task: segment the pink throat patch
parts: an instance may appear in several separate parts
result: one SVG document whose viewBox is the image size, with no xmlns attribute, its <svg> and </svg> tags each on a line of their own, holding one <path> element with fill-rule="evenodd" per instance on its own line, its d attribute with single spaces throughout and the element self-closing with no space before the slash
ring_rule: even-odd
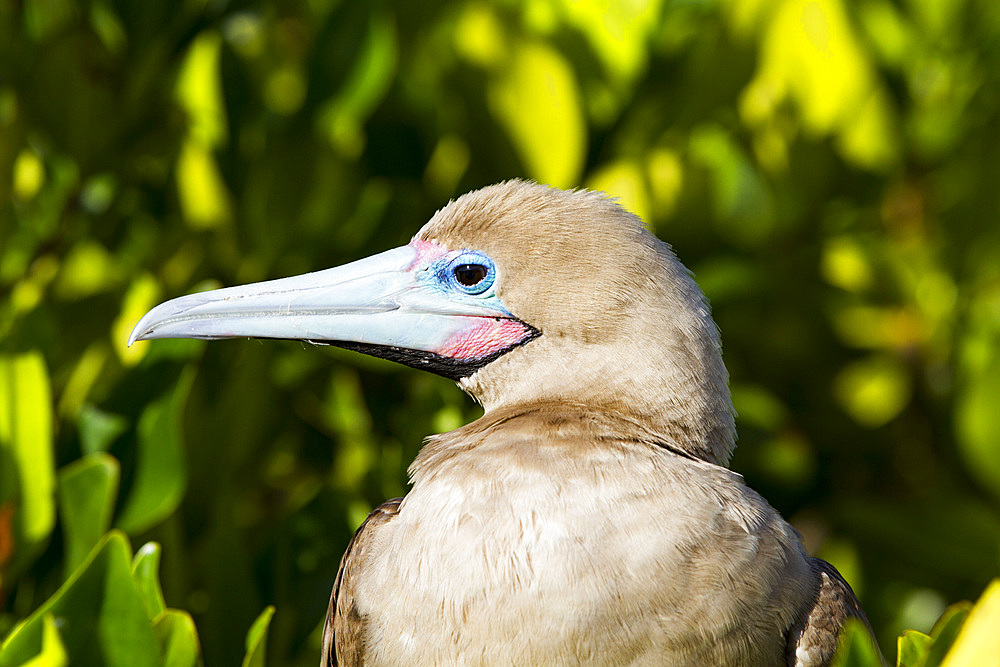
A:
<svg viewBox="0 0 1000 667">
<path fill-rule="evenodd" d="M 517 320 L 488 317 L 469 317 L 470 326 L 452 336 L 437 353 L 442 356 L 462 360 L 482 359 L 518 344 L 532 335 L 531 329 Z"/>
</svg>

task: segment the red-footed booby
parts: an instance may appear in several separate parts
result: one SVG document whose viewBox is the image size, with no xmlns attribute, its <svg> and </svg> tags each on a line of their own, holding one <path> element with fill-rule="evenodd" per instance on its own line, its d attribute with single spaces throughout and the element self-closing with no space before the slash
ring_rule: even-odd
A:
<svg viewBox="0 0 1000 667">
<path fill-rule="evenodd" d="M 483 664 L 828 665 L 846 617 L 867 620 L 851 588 L 830 564 L 807 555 L 794 528 L 727 466 L 735 441 L 734 417 L 717 329 L 701 291 L 668 246 L 647 231 L 638 218 L 601 193 L 557 190 L 529 182 L 510 181 L 465 194 L 436 213 L 409 244 L 344 266 L 295 277 L 179 297 L 156 307 L 137 324 L 129 341 L 171 337 L 214 339 L 236 337 L 298 339 L 354 349 L 450 377 L 484 406 L 484 417 L 454 431 L 429 438 L 410 468 L 411 491 L 376 508 L 357 531 L 341 561 L 324 627 L 323 665 Z"/>
</svg>

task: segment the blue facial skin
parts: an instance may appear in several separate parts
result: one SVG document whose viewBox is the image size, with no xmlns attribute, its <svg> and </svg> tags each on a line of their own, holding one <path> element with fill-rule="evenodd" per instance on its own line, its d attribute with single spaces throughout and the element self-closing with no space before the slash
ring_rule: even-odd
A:
<svg viewBox="0 0 1000 667">
<path fill-rule="evenodd" d="M 474 250 L 460 250 L 446 255 L 434 261 L 420 272 L 418 282 L 441 293 L 453 302 L 475 304 L 497 311 L 497 316 L 513 317 L 495 293 L 496 269 L 494 262 L 484 253 Z M 478 272 L 484 274 L 473 284 L 463 284 L 456 275 L 456 271 L 478 277 Z"/>
</svg>

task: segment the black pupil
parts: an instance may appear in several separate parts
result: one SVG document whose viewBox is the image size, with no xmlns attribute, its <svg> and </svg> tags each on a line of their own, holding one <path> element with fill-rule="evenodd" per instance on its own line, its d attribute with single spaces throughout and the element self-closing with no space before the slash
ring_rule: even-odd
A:
<svg viewBox="0 0 1000 667">
<path fill-rule="evenodd" d="M 487 275 L 488 271 L 485 266 L 476 264 L 462 264 L 454 268 L 454 276 L 460 284 L 471 287 L 476 285 L 482 281 Z"/>
</svg>

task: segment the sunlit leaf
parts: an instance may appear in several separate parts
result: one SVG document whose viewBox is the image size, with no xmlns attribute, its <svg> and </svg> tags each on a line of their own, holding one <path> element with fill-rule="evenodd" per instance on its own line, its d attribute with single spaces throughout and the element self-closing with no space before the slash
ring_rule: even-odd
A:
<svg viewBox="0 0 1000 667">
<path fill-rule="evenodd" d="M 859 7 L 860 19 L 869 39 L 883 60 L 894 65 L 900 65 L 913 51 L 913 32 L 899 7 L 888 0 L 873 0 L 864 4 Z"/>
<path fill-rule="evenodd" d="M 898 149 L 894 125 L 895 119 L 889 104 L 889 97 L 880 89 L 874 88 L 859 105 L 850 121 L 842 123 L 838 139 L 838 145 L 845 158 L 855 165 L 874 170 L 884 169 L 896 160 Z"/>
<path fill-rule="evenodd" d="M 10 295 L 10 302 L 16 312 L 24 313 L 34 310 L 42 301 L 46 293 L 46 289 L 58 272 L 59 260 L 50 254 L 38 258 L 31 263 L 29 273 L 17 283 Z"/>
<path fill-rule="evenodd" d="M 109 352 L 107 345 L 104 341 L 99 341 L 90 345 L 81 355 L 66 384 L 58 403 L 58 411 L 60 415 L 71 418 L 80 417 L 80 413 L 92 388 L 97 382 L 108 360 Z"/>
<path fill-rule="evenodd" d="M 750 127 L 767 128 L 787 98 L 794 102 L 808 131 L 815 135 L 837 134 L 844 156 L 859 166 L 881 168 L 894 161 L 898 147 L 887 98 L 881 90 L 868 55 L 855 35 L 841 0 L 779 0 L 763 25 L 760 41 L 759 66 L 753 79 L 746 87 L 740 102 L 740 114 Z"/>
<path fill-rule="evenodd" d="M 66 573 L 72 573 L 91 551 L 110 526 L 112 515 L 117 497 L 120 469 L 118 461 L 107 453 L 88 454 L 59 470 L 59 504 L 66 546 Z"/>
<path fill-rule="evenodd" d="M 213 151 L 225 143 L 228 135 L 219 61 L 222 36 L 211 30 L 200 34 L 190 46 L 177 81 L 175 92 L 176 97 L 189 116 L 188 137 L 184 142 L 177 160 L 176 175 L 179 198 L 185 220 L 195 228 L 212 228 L 231 218 L 231 204 L 227 188 L 217 166 Z"/>
<path fill-rule="evenodd" d="M 198 35 L 188 49 L 176 83 L 175 96 L 188 115 L 189 127 L 189 137 L 205 151 L 218 147 L 226 141 L 228 135 L 219 61 L 220 57 L 221 37 L 217 32 L 210 30 Z"/>
<path fill-rule="evenodd" d="M 160 665 L 159 647 L 140 595 L 137 591 L 130 571 L 132 556 L 128 541 L 121 533 L 112 532 L 105 537 L 81 566 L 52 596 L 9 634 L 0 648 L 0 667 L 13 667 L 38 654 L 42 647 L 46 616 L 54 617 L 70 661 L 109 667 L 155 667 Z"/>
<path fill-rule="evenodd" d="M 35 153 L 28 149 L 24 149 L 18 155 L 13 166 L 13 188 L 15 196 L 22 200 L 31 200 L 41 188 L 45 180 L 45 168 L 41 160 Z"/>
<path fill-rule="evenodd" d="M 68 656 L 55 622 L 53 615 L 46 615 L 43 619 L 42 644 L 40 653 L 22 664 L 21 667 L 62 667 L 69 664 Z"/>
<path fill-rule="evenodd" d="M 898 637 L 897 646 L 897 667 L 921 667 L 925 662 L 929 653 L 933 640 L 929 635 L 913 630 L 908 630 Z"/>
<path fill-rule="evenodd" d="M 844 236 L 827 239 L 824 246 L 821 262 L 821 271 L 825 279 L 831 284 L 846 290 L 854 292 L 861 291 L 870 286 L 873 278 L 869 259 L 861 246 L 854 238 Z"/>
<path fill-rule="evenodd" d="M 650 193 L 656 213 L 656 217 L 668 217 L 673 211 L 681 193 L 684 180 L 683 164 L 678 153 L 672 150 L 661 148 L 651 152 L 647 161 L 647 170 Z"/>
<path fill-rule="evenodd" d="M 172 513 L 182 499 L 187 483 L 187 476 L 181 425 L 183 410 L 194 376 L 193 369 L 187 369 L 170 392 L 144 408 L 137 430 L 139 448 L 135 476 L 129 494 L 116 525 L 126 532 L 139 532 L 154 526 Z"/>
<path fill-rule="evenodd" d="M 154 624 L 154 629 L 160 642 L 163 659 L 162 667 L 195 667 L 202 664 L 200 643 L 194 621 L 190 615 L 185 611 L 173 609 L 168 609 L 159 615 Z"/>
<path fill-rule="evenodd" d="M 58 296 L 65 299 L 79 299 L 87 297 L 112 287 L 119 277 L 112 256 L 103 245 L 87 239 L 75 245 L 69 252 L 63 262 L 54 287 Z"/>
<path fill-rule="evenodd" d="M 460 178 L 464 175 L 470 161 L 470 153 L 468 145 L 459 137 L 452 135 L 447 135 L 440 139 L 431 156 L 423 175 L 423 181 L 429 189 L 446 197 L 453 194 Z"/>
<path fill-rule="evenodd" d="M 860 424 L 870 427 L 876 427 L 886 423 L 898 415 L 909 403 L 911 392 L 911 381 L 905 366 L 895 357 L 888 355 L 878 355 L 850 364 L 839 373 L 834 384 L 834 394 L 841 406 Z"/>
<path fill-rule="evenodd" d="M 471 62 L 484 67 L 492 67 L 501 63 L 507 51 L 506 39 L 502 24 L 492 9 L 484 3 L 470 2 L 464 8 L 455 26 L 454 34 L 455 48 L 463 56 Z"/>
<path fill-rule="evenodd" d="M 971 667 L 990 664 L 1000 656 L 1000 617 L 1000 579 L 994 579 L 969 613 L 968 617 L 952 647 L 942 663 L 942 667 Z"/>
<path fill-rule="evenodd" d="M 953 604 L 946 610 L 935 624 L 930 633 L 933 643 L 929 650 L 924 667 L 938 667 L 943 661 L 959 635 L 970 614 L 973 605 L 967 601 Z"/>
<path fill-rule="evenodd" d="M 242 663 L 242 667 L 265 667 L 268 628 L 275 611 L 274 606 L 267 606 L 256 619 L 247 633 L 246 642 L 246 654 Z"/>
<path fill-rule="evenodd" d="M 10 568 L 19 567 L 33 558 L 53 529 L 55 518 L 55 478 L 52 431 L 52 409 L 47 369 L 41 353 L 35 351 L 16 356 L 0 355 L 0 455 L 5 463 L 0 470 L 0 504 L 12 503 L 16 507 L 13 526 L 14 553 L 15 563 L 5 564 Z"/>
<path fill-rule="evenodd" d="M 142 316 L 157 303 L 160 293 L 160 286 L 152 275 L 144 273 L 136 277 L 124 296 L 121 312 L 114 321 L 110 331 L 112 348 L 118 355 L 121 361 L 127 365 L 133 365 L 139 362 L 147 351 L 148 341 L 138 341 L 131 346 L 127 346 L 129 335 Z"/>
<path fill-rule="evenodd" d="M 651 206 L 643 173 L 637 164 L 623 160 L 604 166 L 593 173 L 587 181 L 586 187 L 593 190 L 602 191 L 613 197 L 618 199 L 623 207 L 647 222 L 651 220 Z"/>
<path fill-rule="evenodd" d="M 231 219 L 231 207 L 229 194 L 212 152 L 200 143 L 195 141 L 188 141 L 183 146 L 177 161 L 176 171 L 177 185 L 181 206 L 186 221 L 196 228 L 202 229 L 215 227 Z"/>
<path fill-rule="evenodd" d="M 733 32 L 742 38 L 746 38 L 759 28 L 769 12 L 773 10 L 775 4 L 774 0 L 728 0 L 725 4 L 726 13 L 725 15 Z"/>
<path fill-rule="evenodd" d="M 532 42 L 518 45 L 512 51 L 508 65 L 489 85 L 489 101 L 491 110 L 506 130 L 519 154 L 529 176 L 539 181 L 558 187 L 574 187 L 582 170 L 586 146 L 586 134 L 575 76 L 570 66 L 558 52 L 543 43 Z"/>
<path fill-rule="evenodd" d="M 156 619 L 165 609 L 165 603 L 159 580 L 159 566 L 162 549 L 158 543 L 150 542 L 144 545 L 136 552 L 132 565 L 132 574 L 150 619 Z"/>
<path fill-rule="evenodd" d="M 660 18 L 660 0 L 640 2 L 622 2 L 614 0 L 557 0 L 553 3 L 564 16 L 565 20 L 585 36 L 601 59 L 605 68 L 614 78 L 624 81 L 630 80 L 639 74 L 645 66 L 649 55 L 647 44 Z"/>
<path fill-rule="evenodd" d="M 907 640 L 907 631 L 898 638 L 899 642 L 906 644 L 913 642 L 920 646 L 924 640 L 920 637 L 927 637 L 926 649 L 929 650 L 931 639 L 926 633 L 942 615 L 947 607 L 944 597 L 938 591 L 923 587 L 914 587 L 903 595 L 896 608 L 893 621 L 897 627 L 912 628 L 919 628 L 922 632 L 909 631 L 915 635 Z"/>
</svg>

